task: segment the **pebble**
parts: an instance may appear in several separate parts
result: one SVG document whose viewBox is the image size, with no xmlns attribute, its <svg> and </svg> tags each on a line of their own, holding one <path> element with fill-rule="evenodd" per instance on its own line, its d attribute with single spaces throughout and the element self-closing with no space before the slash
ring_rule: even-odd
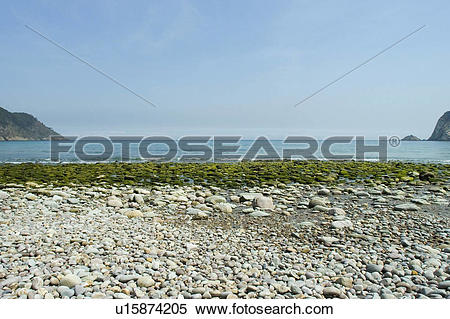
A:
<svg viewBox="0 0 450 319">
<path fill-rule="evenodd" d="M 214 208 L 217 210 L 218 210 L 223 213 L 232 213 L 232 206 L 228 203 L 219 202 L 219 203 L 214 204 Z"/>
<path fill-rule="evenodd" d="M 63 286 L 59 286 L 57 290 L 61 297 L 66 297 L 70 298 L 70 297 L 74 296 L 75 292 L 74 290 L 69 288 L 70 287 Z"/>
<path fill-rule="evenodd" d="M 325 297 L 328 298 L 338 298 L 340 297 L 342 293 L 341 292 L 338 288 L 334 287 L 325 287 L 322 292 Z"/>
<path fill-rule="evenodd" d="M 125 186 L 109 187 L 105 185 L 77 187 L 38 186 L 48 194 L 11 187 L 3 190 L 0 214 L 0 241 L 2 245 L 0 272 L 0 297 L 7 298 L 234 298 L 450 298 L 448 276 L 450 247 L 445 245 L 450 230 L 448 216 L 449 192 L 429 192 L 429 185 L 353 185 L 351 191 L 344 185 L 323 192 L 323 186 L 294 184 L 280 187 L 259 185 L 238 190 L 196 185 L 155 185 L 148 189 Z M 424 208 L 419 210 L 394 210 L 405 198 Z M 422 198 L 430 204 L 413 200 Z M 108 205 L 112 201 L 120 201 L 120 204 Z"/>
<path fill-rule="evenodd" d="M 353 227 L 353 223 L 349 220 L 344 220 L 340 221 L 333 221 L 331 224 L 332 227 L 338 229 L 346 228 L 350 228 Z"/>
<path fill-rule="evenodd" d="M 420 209 L 417 205 L 408 203 L 407 204 L 403 204 L 397 205 L 394 207 L 395 210 L 400 211 L 418 211 Z"/>
<path fill-rule="evenodd" d="M 139 279 L 139 276 L 137 275 L 121 275 L 117 277 L 117 280 L 123 283 L 126 283 L 130 281 L 134 281 Z"/>
<path fill-rule="evenodd" d="M 450 280 L 447 280 L 443 281 L 438 284 L 438 288 L 441 289 L 448 289 L 450 286 Z"/>
<path fill-rule="evenodd" d="M 248 215 L 248 216 L 253 217 L 266 217 L 271 216 L 271 214 L 267 212 L 259 211 L 255 211 L 249 214 Z"/>
<path fill-rule="evenodd" d="M 366 266 L 366 270 L 370 273 L 378 272 L 379 274 L 382 271 L 383 267 L 383 265 L 373 264 L 369 264 Z"/>
<path fill-rule="evenodd" d="M 121 200 L 115 197 L 112 197 L 108 199 L 107 204 L 108 206 L 115 207 L 122 207 L 123 205 Z"/>
<path fill-rule="evenodd" d="M 339 239 L 335 237 L 329 236 L 323 236 L 319 238 L 322 242 L 328 245 L 330 245 L 334 243 L 335 242 L 339 241 Z"/>
<path fill-rule="evenodd" d="M 215 195 L 214 195 L 207 198 L 206 197 L 206 202 L 209 203 L 214 204 L 212 205 L 219 203 L 226 203 L 227 201 L 223 196 Z"/>
<path fill-rule="evenodd" d="M 61 278 L 60 282 L 59 280 L 59 285 L 61 286 L 65 286 L 69 288 L 73 288 L 74 286 L 79 284 L 81 283 L 81 279 L 77 276 L 72 274 L 68 274 Z"/>
<path fill-rule="evenodd" d="M 125 212 L 125 215 L 129 218 L 136 218 L 143 217 L 144 215 L 141 211 L 137 210 L 129 210 Z"/>
</svg>

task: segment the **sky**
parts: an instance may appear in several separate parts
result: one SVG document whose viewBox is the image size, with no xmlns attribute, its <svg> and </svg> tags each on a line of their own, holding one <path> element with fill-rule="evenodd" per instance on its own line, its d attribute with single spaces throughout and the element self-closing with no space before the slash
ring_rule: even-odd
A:
<svg viewBox="0 0 450 319">
<path fill-rule="evenodd" d="M 0 1 L 0 106 L 12 111 L 30 113 L 62 135 L 164 135 L 176 136 L 201 134 L 282 137 L 289 135 L 324 137 L 335 135 L 363 135 L 367 137 L 414 134 L 422 138 L 429 138 L 439 117 L 450 108 L 449 53 L 450 1 L 375 1 L 319 0 L 315 1 L 219 0 L 67 1 Z M 24 25 L 29 25 L 158 106 L 153 107 L 29 30 Z M 296 103 L 423 25 L 426 27 L 297 107 Z"/>
</svg>

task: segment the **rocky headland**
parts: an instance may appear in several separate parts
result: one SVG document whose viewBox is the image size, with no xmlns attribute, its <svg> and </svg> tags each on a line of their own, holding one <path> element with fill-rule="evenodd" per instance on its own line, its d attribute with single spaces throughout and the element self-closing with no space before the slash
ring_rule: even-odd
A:
<svg viewBox="0 0 450 319">
<path fill-rule="evenodd" d="M 432 134 L 428 140 L 433 141 L 450 141 L 450 111 L 445 112 L 438 121 Z"/>
<path fill-rule="evenodd" d="M 47 140 L 51 136 L 61 136 L 28 113 L 16 112 L 10 112 L 0 106 L 0 141 L 15 140 Z"/>
</svg>

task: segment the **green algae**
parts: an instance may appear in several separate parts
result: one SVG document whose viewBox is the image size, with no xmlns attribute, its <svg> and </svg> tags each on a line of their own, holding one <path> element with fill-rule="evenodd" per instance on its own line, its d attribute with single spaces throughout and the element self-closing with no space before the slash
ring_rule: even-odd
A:
<svg viewBox="0 0 450 319">
<path fill-rule="evenodd" d="M 85 164 L 39 164 L 29 163 L 0 165 L 0 184 L 6 185 L 10 183 L 21 184 L 28 182 L 34 182 L 40 184 L 51 184 L 55 186 L 78 185 L 158 185 L 162 184 L 179 185 L 197 184 L 233 188 L 238 188 L 244 186 L 271 186 L 286 185 L 291 183 L 336 185 L 346 183 L 361 183 L 369 185 L 393 185 L 402 184 L 419 185 L 431 183 L 436 184 L 448 184 L 450 176 L 450 164 L 432 164 L 392 162 L 320 161 L 256 161 L 254 162 L 222 163 L 157 163 L 153 162 L 139 163 L 107 163 Z"/>
</svg>

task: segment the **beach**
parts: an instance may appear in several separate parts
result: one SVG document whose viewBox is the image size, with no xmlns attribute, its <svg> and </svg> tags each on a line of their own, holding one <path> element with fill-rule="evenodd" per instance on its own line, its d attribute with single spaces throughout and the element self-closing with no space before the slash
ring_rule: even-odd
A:
<svg viewBox="0 0 450 319">
<path fill-rule="evenodd" d="M 176 163 L 40 165 L 36 164 L 0 165 L 0 239 L 1 245 L 0 298 L 52 299 L 57 298 L 206 298 L 384 298 L 450 298 L 449 239 L 449 165 L 434 164 L 300 161 L 296 162 L 261 162 L 214 164 Z"/>
</svg>

